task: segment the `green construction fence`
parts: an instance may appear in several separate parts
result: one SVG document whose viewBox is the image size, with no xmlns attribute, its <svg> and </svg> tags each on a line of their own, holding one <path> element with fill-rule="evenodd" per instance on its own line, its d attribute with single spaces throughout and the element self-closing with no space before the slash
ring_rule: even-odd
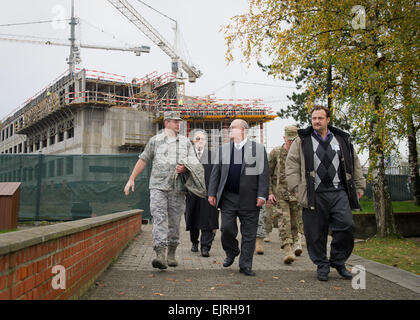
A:
<svg viewBox="0 0 420 320">
<path fill-rule="evenodd" d="M 21 182 L 19 198 L 19 206 L 18 221 L 66 221 L 103 215 L 137 208 L 144 210 L 143 219 L 147 220 L 151 219 L 149 207 L 149 180 L 151 168 L 149 164 L 142 173 L 135 179 L 135 191 L 126 196 L 123 191 L 126 183 L 138 159 L 138 154 L 85 155 L 16 154 L 0 154 L 0 182 Z"/>
</svg>

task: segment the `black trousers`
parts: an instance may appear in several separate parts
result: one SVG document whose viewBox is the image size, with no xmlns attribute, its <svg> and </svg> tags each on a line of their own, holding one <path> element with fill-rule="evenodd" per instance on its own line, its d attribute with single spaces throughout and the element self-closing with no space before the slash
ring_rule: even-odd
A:
<svg viewBox="0 0 420 320">
<path fill-rule="evenodd" d="M 239 195 L 234 193 L 224 192 L 222 196 L 220 204 L 221 212 L 221 238 L 222 246 L 227 256 L 232 258 L 240 254 L 239 263 L 239 267 L 252 269 L 253 257 L 254 254 L 259 215 L 259 210 L 239 210 Z M 239 241 L 236 239 L 238 232 L 237 218 L 239 218 L 241 235 L 241 249 L 239 249 Z"/>
<path fill-rule="evenodd" d="M 212 231 L 214 230 L 209 230 L 191 229 L 190 232 L 190 239 L 192 243 L 197 244 L 199 243 L 200 230 L 201 232 L 201 236 L 200 240 L 202 249 L 204 247 L 206 247 L 210 251 L 215 235 L 216 234 Z"/>
<path fill-rule="evenodd" d="M 354 244 L 354 224 L 351 209 L 349 203 L 347 193 L 343 190 L 338 191 L 315 193 L 315 210 L 303 209 L 302 217 L 304 226 L 304 231 L 309 255 L 313 263 L 316 264 L 319 270 L 329 271 L 330 266 L 334 267 L 343 266 L 353 250 Z M 331 229 L 332 240 L 330 248 L 330 259 L 327 259 L 327 240 L 329 226 Z"/>
</svg>

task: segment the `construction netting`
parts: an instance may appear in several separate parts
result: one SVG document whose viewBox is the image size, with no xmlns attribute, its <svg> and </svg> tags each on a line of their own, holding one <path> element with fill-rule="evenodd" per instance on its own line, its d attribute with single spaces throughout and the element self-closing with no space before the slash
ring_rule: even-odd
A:
<svg viewBox="0 0 420 320">
<path fill-rule="evenodd" d="M 144 209 L 142 219 L 150 219 L 149 201 L 149 180 L 151 168 L 149 164 L 142 173 L 135 179 L 135 190 L 126 196 L 123 191 L 126 183 L 138 159 L 138 154 L 92 155 L 58 155 L 28 154 L 10 155 L 0 154 L 0 182 L 21 182 L 19 197 L 19 210 L 18 217 L 19 221 L 65 221 L 104 215 L 134 209 Z"/>
<path fill-rule="evenodd" d="M 0 154 L 0 182 L 21 182 L 19 197 L 19 210 L 18 217 L 19 221 L 65 221 L 104 215 L 134 209 L 144 209 L 143 219 L 151 219 L 149 204 L 149 180 L 151 169 L 150 163 L 145 169 L 135 180 L 135 190 L 126 196 L 123 191 L 126 183 L 138 159 L 138 154 L 85 155 Z M 401 201 L 413 199 L 410 177 L 404 174 L 386 176 L 392 201 Z M 371 186 L 368 182 L 365 196 L 371 198 Z"/>
<path fill-rule="evenodd" d="M 385 176 L 387 182 L 388 188 L 392 201 L 402 201 L 413 200 L 413 195 L 411 183 L 411 178 L 409 175 L 395 174 L 389 174 Z M 372 199 L 372 187 L 371 183 L 367 183 L 365 194 L 366 198 Z"/>
</svg>

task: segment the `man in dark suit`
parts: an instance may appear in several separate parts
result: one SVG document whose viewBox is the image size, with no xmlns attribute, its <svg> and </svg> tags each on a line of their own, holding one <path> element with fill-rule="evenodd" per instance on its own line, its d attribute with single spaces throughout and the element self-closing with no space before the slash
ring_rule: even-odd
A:
<svg viewBox="0 0 420 320">
<path fill-rule="evenodd" d="M 200 237 L 201 246 L 200 250 L 203 257 L 210 257 L 209 253 L 214 239 L 216 230 L 219 228 L 219 218 L 217 208 L 210 206 L 206 198 L 201 198 L 188 191 L 186 198 L 186 209 L 185 214 L 186 230 L 190 232 L 190 239 L 192 243 L 191 251 L 198 252 L 198 247 L 200 231 L 201 231 L 201 239 Z M 208 186 L 213 165 L 212 157 L 213 153 L 206 148 L 207 142 L 207 133 L 203 130 L 196 130 L 192 135 L 194 147 L 197 157 L 204 167 L 205 179 L 206 188 Z"/>
<path fill-rule="evenodd" d="M 250 276 L 256 275 L 252 270 L 252 264 L 260 209 L 264 204 L 268 196 L 269 186 L 269 175 L 267 155 L 264 146 L 260 144 L 247 139 L 247 132 L 248 126 L 247 122 L 241 119 L 236 119 L 230 124 L 229 133 L 231 142 L 221 146 L 211 174 L 208 190 L 208 200 L 211 205 L 221 209 L 221 236 L 222 246 L 226 253 L 226 258 L 223 263 L 224 268 L 233 264 L 235 257 L 240 254 L 239 262 L 240 272 Z M 241 251 L 236 238 L 238 232 L 237 217 L 239 218 L 242 240 L 241 238 Z"/>
</svg>

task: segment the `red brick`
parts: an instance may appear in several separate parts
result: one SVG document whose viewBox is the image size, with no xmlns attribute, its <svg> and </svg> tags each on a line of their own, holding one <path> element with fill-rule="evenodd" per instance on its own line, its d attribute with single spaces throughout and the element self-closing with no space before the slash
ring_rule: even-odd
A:
<svg viewBox="0 0 420 320">
<path fill-rule="evenodd" d="M 13 266 L 18 266 L 23 262 L 22 259 L 23 261 L 22 256 L 22 252 L 20 251 L 18 251 L 14 253 L 15 259 L 15 265 Z"/>
<path fill-rule="evenodd" d="M 10 300 L 10 291 L 11 290 L 7 289 L 2 292 L 0 292 L 0 300 Z"/>
<path fill-rule="evenodd" d="M 9 255 L 3 255 L 1 256 L 0 257 L 0 275 L 3 272 L 8 270 L 9 266 Z"/>
<path fill-rule="evenodd" d="M 23 282 L 20 282 L 12 287 L 10 291 L 10 299 L 16 299 L 20 297 L 25 293 L 24 288 Z"/>
<path fill-rule="evenodd" d="M 38 244 L 35 249 L 36 251 L 36 258 L 39 258 L 43 256 L 42 245 L 43 244 Z"/>
<path fill-rule="evenodd" d="M 0 291 L 1 291 L 6 288 L 7 280 L 7 275 L 2 275 L 4 276 L 0 276 Z"/>
<path fill-rule="evenodd" d="M 57 292 L 56 292 L 57 290 L 50 290 L 50 292 L 49 290 L 43 298 L 43 300 L 54 300 L 56 298 L 57 294 Z"/>
<path fill-rule="evenodd" d="M 46 269 L 47 267 L 47 259 L 45 258 L 36 262 L 37 266 L 37 272 L 40 272 Z"/>
<path fill-rule="evenodd" d="M 33 291 L 32 292 L 33 296 L 32 297 L 33 300 L 39 300 L 41 296 L 41 288 L 39 287 L 35 287 Z"/>
<path fill-rule="evenodd" d="M 9 254 L 9 267 L 14 267 L 16 264 L 16 253 L 13 253 Z"/>
<path fill-rule="evenodd" d="M 31 260 L 33 260 L 37 259 L 36 252 L 36 246 L 31 246 L 30 249 L 30 254 Z"/>
<path fill-rule="evenodd" d="M 53 265 L 53 260 L 52 256 L 48 256 L 47 258 L 46 256 L 47 265 L 47 269 L 52 267 Z"/>
<path fill-rule="evenodd" d="M 41 284 L 45 281 L 45 277 L 44 272 L 40 272 L 35 275 L 35 286 L 37 286 Z"/>
<path fill-rule="evenodd" d="M 13 283 L 14 283 L 13 278 L 14 280 L 14 275 L 13 273 L 9 273 L 8 276 L 8 283 L 7 285 L 9 288 L 12 287 Z"/>
<path fill-rule="evenodd" d="M 19 268 L 16 275 L 18 276 L 16 278 L 15 276 L 15 281 L 19 281 L 26 278 L 28 275 L 28 270 L 27 266 L 22 266 L 24 267 Z"/>
<path fill-rule="evenodd" d="M 58 245 L 57 240 L 51 240 L 53 241 L 49 241 L 48 244 L 48 252 L 52 252 L 57 250 L 58 249 Z"/>
<path fill-rule="evenodd" d="M 56 275 L 52 273 L 52 267 L 44 271 L 45 280 L 48 280 L 46 281 L 51 282 L 52 278 Z"/>
<path fill-rule="evenodd" d="M 24 291 L 24 292 L 28 292 L 34 289 L 35 285 L 35 276 L 31 276 L 33 277 L 28 278 L 23 281 Z"/>
<path fill-rule="evenodd" d="M 28 266 L 28 276 L 29 276 L 33 275 L 37 273 L 37 262 L 31 262 Z"/>
<path fill-rule="evenodd" d="M 28 292 L 21 297 L 20 300 L 33 300 L 33 292 L 31 291 L 29 292 Z"/>
<path fill-rule="evenodd" d="M 47 296 L 49 291 L 48 287 L 44 286 L 43 286 L 39 288 L 37 288 L 37 300 L 46 300 L 46 296 Z M 34 295 L 35 297 L 35 292 Z"/>
<path fill-rule="evenodd" d="M 41 299 L 45 299 L 45 298 L 48 294 L 48 293 L 51 289 L 51 282 L 48 282 L 44 283 L 41 287 Z"/>
<path fill-rule="evenodd" d="M 33 248 L 35 246 L 30 246 L 32 247 L 28 247 L 25 253 L 25 262 L 27 262 L 31 261 L 35 259 L 35 254 Z"/>
<path fill-rule="evenodd" d="M 26 263 L 28 259 L 29 256 L 27 252 L 29 248 L 27 247 L 28 248 L 24 248 L 20 250 L 22 254 L 22 263 Z"/>
</svg>

